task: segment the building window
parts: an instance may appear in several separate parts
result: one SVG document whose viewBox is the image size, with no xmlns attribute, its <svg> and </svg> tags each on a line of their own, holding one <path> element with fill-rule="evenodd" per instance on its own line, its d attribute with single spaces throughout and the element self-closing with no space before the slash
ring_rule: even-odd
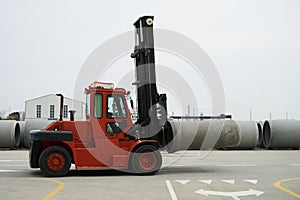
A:
<svg viewBox="0 0 300 200">
<path fill-rule="evenodd" d="M 37 118 L 41 118 L 41 105 L 37 105 L 36 108 L 36 116 Z"/>
<path fill-rule="evenodd" d="M 55 106 L 54 105 L 50 105 L 50 118 L 54 118 L 55 110 Z"/>
<path fill-rule="evenodd" d="M 63 118 L 68 118 L 68 105 L 64 105 L 63 108 Z"/>
</svg>

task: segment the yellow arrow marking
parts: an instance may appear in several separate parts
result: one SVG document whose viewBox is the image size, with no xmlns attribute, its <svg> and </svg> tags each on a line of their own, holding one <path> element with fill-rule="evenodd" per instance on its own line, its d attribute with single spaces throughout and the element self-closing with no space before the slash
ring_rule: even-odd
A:
<svg viewBox="0 0 300 200">
<path fill-rule="evenodd" d="M 45 181 L 52 182 L 58 184 L 58 186 L 48 194 L 45 196 L 44 196 L 42 200 L 50 200 L 52 198 L 64 188 L 64 183 L 60 181 L 52 179 L 42 178 L 0 178 L 0 180 L 32 180 Z"/>
<path fill-rule="evenodd" d="M 296 198 L 300 199 L 300 194 L 298 194 L 282 186 L 281 187 L 281 183 L 287 182 L 289 181 L 300 180 L 300 178 L 289 178 L 291 179 L 286 179 L 280 180 L 274 183 L 273 186 L 287 193 L 292 196 L 296 197 Z"/>
</svg>

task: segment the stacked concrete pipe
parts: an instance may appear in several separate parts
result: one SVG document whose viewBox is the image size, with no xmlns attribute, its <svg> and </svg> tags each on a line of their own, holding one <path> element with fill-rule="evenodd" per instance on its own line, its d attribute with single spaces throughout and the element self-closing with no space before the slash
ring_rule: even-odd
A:
<svg viewBox="0 0 300 200">
<path fill-rule="evenodd" d="M 1 120 L 0 123 L 0 148 L 16 148 L 19 146 L 20 142 L 20 127 L 18 122 L 13 120 Z"/>
<path fill-rule="evenodd" d="M 300 148 L 300 121 L 298 120 L 268 120 L 264 122 L 263 131 L 263 142 L 266 148 L 270 149 L 281 148 L 292 148 L 296 149 Z"/>
<path fill-rule="evenodd" d="M 241 142 L 242 127 L 237 121 L 229 120 L 209 120 L 207 121 L 170 121 L 171 129 L 168 133 L 168 137 L 166 139 L 168 143 L 167 148 L 167 152 L 171 153 L 182 150 L 208 150 L 214 148 L 220 148 L 238 146 Z"/>
</svg>

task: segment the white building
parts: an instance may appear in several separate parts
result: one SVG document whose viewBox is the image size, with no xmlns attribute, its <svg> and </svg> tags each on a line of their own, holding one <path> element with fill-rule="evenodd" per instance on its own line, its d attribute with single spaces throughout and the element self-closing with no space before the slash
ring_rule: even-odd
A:
<svg viewBox="0 0 300 200">
<path fill-rule="evenodd" d="M 25 101 L 25 119 L 27 120 L 34 119 L 55 120 L 59 119 L 60 105 L 60 97 L 56 96 L 56 94 L 50 94 L 43 96 L 39 97 L 29 100 Z M 69 119 L 70 115 L 69 111 L 71 110 L 75 110 L 75 120 L 84 120 L 85 118 L 85 103 L 65 97 L 64 99 L 63 112 L 63 119 Z"/>
</svg>

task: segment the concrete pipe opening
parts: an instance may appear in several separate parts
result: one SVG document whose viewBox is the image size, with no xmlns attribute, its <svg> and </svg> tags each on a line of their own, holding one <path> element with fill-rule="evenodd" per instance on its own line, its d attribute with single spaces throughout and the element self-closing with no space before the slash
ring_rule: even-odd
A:
<svg viewBox="0 0 300 200">
<path fill-rule="evenodd" d="M 263 126 L 262 122 L 258 122 L 257 124 L 258 132 L 259 135 L 258 142 L 257 146 L 263 148 L 265 148 L 263 141 Z"/>
<path fill-rule="evenodd" d="M 267 121 L 265 121 L 263 128 L 263 144 L 265 147 L 266 148 L 270 148 L 271 141 L 272 135 L 271 137 L 271 132 L 270 123 Z"/>
<path fill-rule="evenodd" d="M 14 135 L 12 139 L 12 140 L 14 144 L 12 145 L 16 148 L 17 148 L 19 147 L 21 138 L 20 127 L 19 123 L 16 123 L 15 126 L 14 131 Z"/>
</svg>

